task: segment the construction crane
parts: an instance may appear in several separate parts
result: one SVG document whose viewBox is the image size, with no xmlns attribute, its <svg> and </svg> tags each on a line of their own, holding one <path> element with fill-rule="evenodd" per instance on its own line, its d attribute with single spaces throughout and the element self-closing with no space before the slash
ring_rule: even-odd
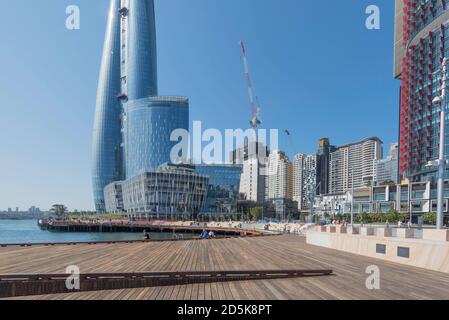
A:
<svg viewBox="0 0 449 320">
<path fill-rule="evenodd" d="M 261 110 L 257 96 L 255 99 L 254 91 L 249 71 L 247 57 L 247 53 L 246 48 L 242 40 L 240 43 L 241 48 L 244 67 L 245 76 L 248 86 L 248 91 L 250 100 L 250 104 L 252 116 L 250 123 L 251 127 L 255 130 L 263 123 L 259 118 Z"/>
</svg>

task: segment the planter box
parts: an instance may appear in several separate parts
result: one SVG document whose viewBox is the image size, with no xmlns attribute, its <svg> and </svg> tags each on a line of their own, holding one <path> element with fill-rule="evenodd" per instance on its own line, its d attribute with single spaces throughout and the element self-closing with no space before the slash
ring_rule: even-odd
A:
<svg viewBox="0 0 449 320">
<path fill-rule="evenodd" d="M 398 228 L 397 231 L 397 237 L 400 238 L 406 238 L 404 239 L 414 238 L 414 229 L 406 229 Z"/>
<path fill-rule="evenodd" d="M 427 229 L 423 229 L 423 240 L 439 241 L 443 241 L 445 242 L 449 241 L 449 230 L 445 230 Z"/>
<path fill-rule="evenodd" d="M 392 228 L 378 228 L 377 231 L 377 236 L 381 238 L 390 237 L 394 236 L 393 235 L 393 233 Z"/>
<path fill-rule="evenodd" d="M 362 227 L 361 230 L 361 235 L 366 236 L 374 236 L 375 234 L 375 229 L 371 227 Z"/>
<path fill-rule="evenodd" d="M 337 227 L 337 233 L 340 234 L 347 234 L 347 227 L 346 227 L 341 226 Z"/>
</svg>

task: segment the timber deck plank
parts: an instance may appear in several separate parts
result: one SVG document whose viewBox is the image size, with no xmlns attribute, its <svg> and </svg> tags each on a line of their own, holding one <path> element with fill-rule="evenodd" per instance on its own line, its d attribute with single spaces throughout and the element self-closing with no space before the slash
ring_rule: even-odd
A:
<svg viewBox="0 0 449 320">
<path fill-rule="evenodd" d="M 303 237 L 293 236 L 277 236 L 273 237 L 222 239 L 213 240 L 123 244 L 106 244 L 44 247 L 28 247 L 0 248 L 0 274 L 17 273 L 65 273 L 66 266 L 78 265 L 82 273 L 97 272 L 207 271 L 220 270 L 299 269 L 332 269 L 335 275 L 323 277 L 196 284 L 177 286 L 49 295 L 36 297 L 26 297 L 22 299 L 130 299 L 185 300 L 210 299 L 214 300 L 233 299 L 361 299 L 449 299 L 449 274 L 441 273 L 323 248 L 307 245 Z M 368 265 L 377 265 L 381 272 L 381 290 L 368 290 L 365 286 L 367 275 L 365 271 Z"/>
</svg>

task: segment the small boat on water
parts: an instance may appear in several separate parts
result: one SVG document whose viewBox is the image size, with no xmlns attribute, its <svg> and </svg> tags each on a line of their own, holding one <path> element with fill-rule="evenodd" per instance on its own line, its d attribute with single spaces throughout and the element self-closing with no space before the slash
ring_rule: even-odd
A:
<svg viewBox="0 0 449 320">
<path fill-rule="evenodd" d="M 48 228 L 48 220 L 44 219 L 39 219 L 37 222 L 38 225 L 41 230 L 47 230 Z"/>
</svg>

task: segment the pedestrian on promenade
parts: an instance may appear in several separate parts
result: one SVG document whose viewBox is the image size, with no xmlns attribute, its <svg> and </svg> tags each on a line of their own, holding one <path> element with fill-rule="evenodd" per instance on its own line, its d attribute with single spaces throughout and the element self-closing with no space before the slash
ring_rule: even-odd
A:
<svg viewBox="0 0 449 320">
<path fill-rule="evenodd" d="M 386 220 L 385 224 L 385 228 L 388 228 L 386 229 L 390 228 L 390 225 L 388 220 Z"/>
<path fill-rule="evenodd" d="M 400 219 L 398 222 L 398 228 L 402 228 L 402 222 Z"/>
<path fill-rule="evenodd" d="M 150 240 L 150 236 L 148 232 L 146 231 L 148 230 L 144 230 L 144 240 Z"/>
</svg>

